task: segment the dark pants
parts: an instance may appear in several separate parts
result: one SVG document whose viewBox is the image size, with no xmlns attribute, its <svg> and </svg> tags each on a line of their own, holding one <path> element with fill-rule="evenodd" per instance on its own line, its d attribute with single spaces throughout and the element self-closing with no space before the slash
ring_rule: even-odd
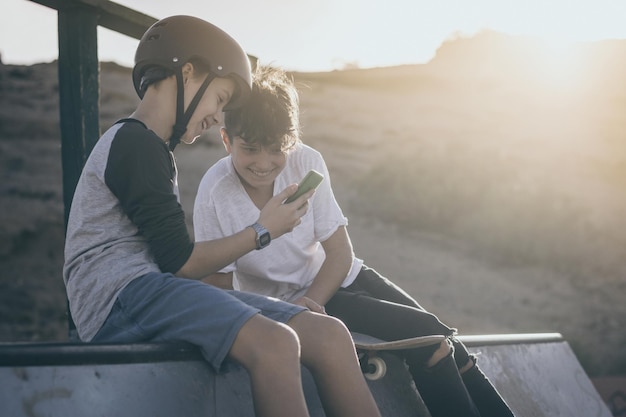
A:
<svg viewBox="0 0 626 417">
<path fill-rule="evenodd" d="M 325 306 L 327 313 L 342 320 L 351 331 L 370 335 L 388 341 L 430 335 L 443 335 L 452 342 L 451 354 L 431 368 L 426 367 L 427 361 L 438 348 L 440 344 L 401 351 L 399 353 L 405 359 L 417 388 L 433 417 L 479 416 L 486 417 L 513 417 L 512 413 L 508 406 L 484 374 L 475 366 L 461 376 L 458 369 L 466 365 L 470 359 L 475 362 L 475 357 L 471 356 L 465 346 L 454 337 L 456 330 L 442 323 L 437 317 L 420 306 L 418 302 L 399 287 L 370 268 L 364 266 L 355 280 L 348 288 L 341 288 Z"/>
<path fill-rule="evenodd" d="M 446 326 L 433 314 L 428 312 L 414 299 L 403 290 L 373 269 L 364 266 L 355 280 L 349 287 L 339 289 L 335 295 L 325 306 L 327 313 L 342 320 L 351 331 L 370 335 L 387 341 L 432 335 L 440 335 L 451 337 L 455 334 L 456 329 Z M 435 345 L 409 350 L 403 353 L 408 365 L 412 367 L 422 367 L 439 346 Z M 452 337 L 455 360 L 459 368 L 467 364 L 470 355 L 464 345 Z"/>
</svg>

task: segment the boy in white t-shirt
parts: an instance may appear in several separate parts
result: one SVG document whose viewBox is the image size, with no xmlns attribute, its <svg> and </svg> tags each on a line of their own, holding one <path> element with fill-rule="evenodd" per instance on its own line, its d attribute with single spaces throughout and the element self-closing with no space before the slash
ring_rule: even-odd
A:
<svg viewBox="0 0 626 417">
<path fill-rule="evenodd" d="M 226 114 L 221 134 L 228 155 L 209 169 L 201 181 L 194 207 L 195 238 L 199 240 L 215 239 L 229 235 L 255 222 L 266 203 L 288 184 L 300 181 L 309 170 L 314 169 L 326 177 L 309 200 L 307 212 L 293 231 L 273 240 L 261 225 L 257 225 L 257 251 L 249 252 L 204 281 L 210 283 L 232 285 L 235 289 L 271 296 L 306 307 L 315 312 L 326 313 L 342 320 L 350 330 L 388 340 L 439 334 L 447 338 L 439 345 L 408 350 L 403 353 L 417 387 L 433 417 L 474 416 L 512 416 L 510 409 L 476 365 L 476 360 L 454 336 L 457 331 L 440 322 L 436 316 L 426 311 L 408 294 L 355 257 L 346 227 L 347 221 L 333 194 L 329 173 L 321 154 L 300 141 L 298 95 L 291 79 L 280 69 L 260 66 L 254 75 L 252 94 L 245 107 Z"/>
</svg>

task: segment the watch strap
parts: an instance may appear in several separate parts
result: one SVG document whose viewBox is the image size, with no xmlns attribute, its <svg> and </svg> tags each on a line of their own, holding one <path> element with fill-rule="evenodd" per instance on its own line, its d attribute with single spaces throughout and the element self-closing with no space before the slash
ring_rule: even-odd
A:
<svg viewBox="0 0 626 417">
<path fill-rule="evenodd" d="M 256 245 L 256 249 L 258 250 L 268 246 L 271 241 L 271 237 L 267 229 L 263 226 L 257 222 L 249 226 L 256 232 L 256 239 L 255 237 Z"/>
</svg>

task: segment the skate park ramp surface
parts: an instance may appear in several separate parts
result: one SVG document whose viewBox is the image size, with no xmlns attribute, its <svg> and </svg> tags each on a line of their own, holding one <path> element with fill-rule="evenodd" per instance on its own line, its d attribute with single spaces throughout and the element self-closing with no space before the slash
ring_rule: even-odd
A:
<svg viewBox="0 0 626 417">
<path fill-rule="evenodd" d="M 577 359 L 568 343 L 557 333 L 543 333 L 539 334 L 461 336 L 459 337 L 478 358 L 479 365 L 505 399 L 517 417 L 567 417 L 611 417 L 611 413 Z"/>
<path fill-rule="evenodd" d="M 109 345 L 66 343 L 6 343 L 0 346 L 0 415 L 15 417 L 44 415 L 54 417 L 69 417 L 91 415 L 113 415 L 120 417 L 186 416 L 191 417 L 254 416 L 248 375 L 245 370 L 233 364 L 227 372 L 216 374 L 206 363 L 196 348 L 185 344 L 165 344 L 153 343 L 126 345 Z M 459 337 L 478 358 L 478 363 L 509 404 L 517 417 L 611 417 L 610 411 L 583 370 L 567 342 L 557 333 L 465 336 Z M 379 352 L 380 357 L 387 363 L 387 372 L 381 379 L 367 381 L 384 417 L 430 417 L 428 412 L 412 383 L 403 361 L 392 352 Z M 311 417 L 325 417 L 312 376 L 303 367 L 303 384 Z"/>
</svg>

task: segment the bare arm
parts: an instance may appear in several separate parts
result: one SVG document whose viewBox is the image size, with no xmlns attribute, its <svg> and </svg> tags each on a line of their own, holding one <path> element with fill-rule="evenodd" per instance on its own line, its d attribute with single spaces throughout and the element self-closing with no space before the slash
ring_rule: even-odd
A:
<svg viewBox="0 0 626 417">
<path fill-rule="evenodd" d="M 336 292 L 346 277 L 351 267 L 353 259 L 353 250 L 351 242 L 345 226 L 340 226 L 328 239 L 321 243 L 326 254 L 326 258 L 319 271 L 304 297 L 312 300 L 320 306 L 324 306 Z M 306 305 L 307 300 L 299 299 L 295 303 Z"/>
<path fill-rule="evenodd" d="M 227 290 L 233 290 L 232 278 L 233 280 L 233 272 L 228 273 L 218 273 L 212 274 L 202 279 L 202 282 Z"/>
<path fill-rule="evenodd" d="M 196 242 L 190 257 L 176 274 L 177 276 L 196 279 L 201 279 L 218 271 L 224 267 L 232 263 L 240 257 L 251 251 L 256 249 L 256 232 L 248 227 L 234 235 L 210 241 Z M 311 197 L 314 191 L 305 194 L 290 204 L 282 204 L 285 199 L 296 191 L 297 185 L 293 184 L 269 200 L 261 212 L 258 221 L 262 225 L 269 231 L 272 240 L 290 231 L 301 222 L 300 218 L 305 214 L 308 208 L 307 200 Z"/>
</svg>

